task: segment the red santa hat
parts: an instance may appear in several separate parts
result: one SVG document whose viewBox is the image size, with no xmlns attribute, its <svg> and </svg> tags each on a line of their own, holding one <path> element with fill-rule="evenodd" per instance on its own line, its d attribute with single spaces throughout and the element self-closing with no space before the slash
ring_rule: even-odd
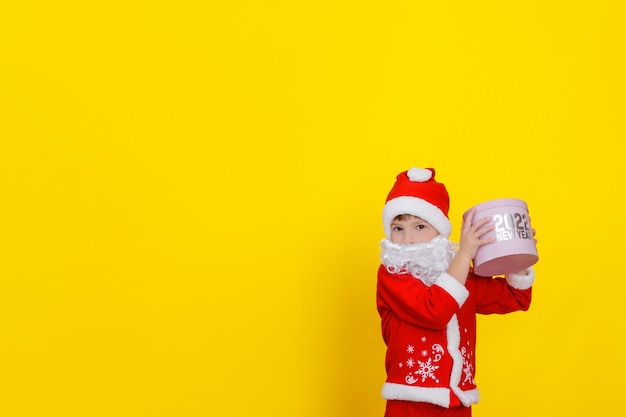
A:
<svg viewBox="0 0 626 417">
<path fill-rule="evenodd" d="M 448 217 L 449 203 L 449 196 L 444 185 L 435 181 L 435 170 L 431 168 L 422 169 L 418 168 L 412 168 L 407 171 L 401 173 L 397 176 L 395 184 L 387 197 L 383 212 L 383 224 L 386 237 L 390 239 L 391 231 L 391 223 L 396 216 L 406 214 L 417 216 L 429 223 L 438 230 L 441 235 L 449 238 L 451 231 L 451 224 Z"/>
</svg>

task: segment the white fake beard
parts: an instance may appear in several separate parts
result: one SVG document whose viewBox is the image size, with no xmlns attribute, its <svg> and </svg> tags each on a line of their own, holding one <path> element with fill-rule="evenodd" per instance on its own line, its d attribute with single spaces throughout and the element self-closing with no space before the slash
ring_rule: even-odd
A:
<svg viewBox="0 0 626 417">
<path fill-rule="evenodd" d="M 409 273 L 414 277 L 420 279 L 429 286 L 433 284 L 437 277 L 443 272 L 447 271 L 455 254 L 455 245 L 442 235 L 434 237 L 430 242 L 413 244 L 406 244 L 394 243 L 387 239 L 383 239 L 380 244 L 381 248 L 381 262 L 387 269 L 391 273 Z"/>
</svg>

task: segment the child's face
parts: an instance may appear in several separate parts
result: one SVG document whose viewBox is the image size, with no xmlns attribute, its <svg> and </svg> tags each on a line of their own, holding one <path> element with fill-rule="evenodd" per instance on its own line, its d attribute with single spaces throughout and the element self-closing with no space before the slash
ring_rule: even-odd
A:
<svg viewBox="0 0 626 417">
<path fill-rule="evenodd" d="M 391 224 L 391 233 L 390 240 L 394 243 L 400 243 L 409 244 L 430 242 L 435 237 L 439 235 L 438 230 L 434 228 L 431 224 L 418 217 L 410 215 L 403 215 L 394 219 Z"/>
</svg>

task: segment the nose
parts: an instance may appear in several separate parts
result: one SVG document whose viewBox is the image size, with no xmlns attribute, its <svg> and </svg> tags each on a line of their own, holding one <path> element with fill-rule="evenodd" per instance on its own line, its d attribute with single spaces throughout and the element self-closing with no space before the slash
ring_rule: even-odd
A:
<svg viewBox="0 0 626 417">
<path fill-rule="evenodd" d="M 409 233 L 408 231 L 404 234 L 403 239 L 403 243 L 408 244 L 412 244 L 416 243 L 416 241 L 412 233 Z"/>
</svg>

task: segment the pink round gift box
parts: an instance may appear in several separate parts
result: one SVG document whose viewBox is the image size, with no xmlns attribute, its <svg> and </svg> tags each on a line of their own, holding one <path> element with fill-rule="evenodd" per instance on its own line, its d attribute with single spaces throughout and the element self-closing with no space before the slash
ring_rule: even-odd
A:
<svg viewBox="0 0 626 417">
<path fill-rule="evenodd" d="M 523 200 L 507 198 L 488 201 L 475 206 L 476 212 L 473 218 L 473 222 L 490 217 L 495 230 L 486 233 L 480 238 L 496 238 L 495 242 L 481 246 L 478 250 L 473 261 L 475 274 L 482 276 L 489 276 L 500 275 L 523 270 L 535 264 L 539 260 L 530 222 L 527 205 Z M 470 209 L 464 213 L 463 218 L 465 220 Z"/>
</svg>

